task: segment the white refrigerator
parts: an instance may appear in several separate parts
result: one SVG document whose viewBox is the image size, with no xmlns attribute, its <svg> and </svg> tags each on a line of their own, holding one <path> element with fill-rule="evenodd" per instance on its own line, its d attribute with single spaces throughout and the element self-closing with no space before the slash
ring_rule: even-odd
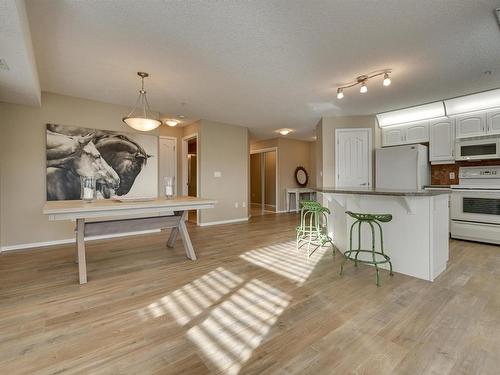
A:
<svg viewBox="0 0 500 375">
<path fill-rule="evenodd" d="M 430 166 L 428 156 L 428 147 L 419 144 L 410 145 L 391 147 L 376 149 L 376 188 L 399 190 L 397 189 L 408 190 L 419 190 L 430 183 Z"/>
</svg>

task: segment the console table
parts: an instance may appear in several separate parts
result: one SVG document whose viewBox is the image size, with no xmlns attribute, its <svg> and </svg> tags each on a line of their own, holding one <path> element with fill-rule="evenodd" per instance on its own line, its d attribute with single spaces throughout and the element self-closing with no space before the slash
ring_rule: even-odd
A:
<svg viewBox="0 0 500 375">
<path fill-rule="evenodd" d="M 295 201 L 295 212 L 299 212 L 299 204 L 301 195 L 303 195 L 307 194 L 309 200 L 310 199 L 316 199 L 316 191 L 310 188 L 302 188 L 298 187 L 300 188 L 287 188 L 286 191 L 286 198 L 287 212 L 290 212 L 291 210 L 290 204 L 291 202 L 290 196 L 292 195 L 294 196 L 293 200 Z"/>
</svg>

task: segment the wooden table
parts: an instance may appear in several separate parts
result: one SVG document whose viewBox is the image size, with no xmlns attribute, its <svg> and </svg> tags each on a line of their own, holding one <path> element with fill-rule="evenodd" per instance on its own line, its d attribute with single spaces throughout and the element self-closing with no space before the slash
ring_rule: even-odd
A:
<svg viewBox="0 0 500 375">
<path fill-rule="evenodd" d="M 121 202 L 113 200 L 99 200 L 89 203 L 80 200 L 62 201 L 48 201 L 43 208 L 43 213 L 49 216 L 49 220 L 76 220 L 76 233 L 77 255 L 80 284 L 85 284 L 87 280 L 85 249 L 85 236 L 92 236 L 123 233 L 156 229 L 173 228 L 167 243 L 167 247 L 173 247 L 179 232 L 182 238 L 187 257 L 192 260 L 197 260 L 185 223 L 188 210 L 195 210 L 213 208 L 217 202 L 215 200 L 192 197 L 179 197 L 171 200 L 161 199 L 139 202 Z"/>
</svg>

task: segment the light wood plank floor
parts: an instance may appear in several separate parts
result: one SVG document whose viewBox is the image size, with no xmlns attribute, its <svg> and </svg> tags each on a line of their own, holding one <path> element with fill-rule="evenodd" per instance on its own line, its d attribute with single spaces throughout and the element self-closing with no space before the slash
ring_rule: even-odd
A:
<svg viewBox="0 0 500 375">
<path fill-rule="evenodd" d="M 376 288 L 373 268 L 347 266 L 344 278 L 338 276 L 340 256 L 333 260 L 329 249 L 317 251 L 309 261 L 294 249 L 294 228 L 297 218 L 293 213 L 252 218 L 249 223 L 211 227 L 188 227 L 200 260 L 187 262 L 180 240 L 172 250 L 164 247 L 168 233 L 88 243 L 89 284 L 82 286 L 77 285 L 77 274 L 72 245 L 16 253 L 3 253 L 0 257 L 0 374 L 233 374 L 500 374 L 500 247 L 457 241 L 451 241 L 451 255 L 448 270 L 432 283 L 397 274 L 392 278 L 382 271 L 382 287 Z"/>
</svg>

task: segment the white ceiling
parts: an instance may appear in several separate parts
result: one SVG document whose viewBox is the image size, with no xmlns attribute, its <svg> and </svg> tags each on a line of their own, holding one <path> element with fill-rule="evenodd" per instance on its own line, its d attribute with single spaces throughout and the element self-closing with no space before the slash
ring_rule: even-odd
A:
<svg viewBox="0 0 500 375">
<path fill-rule="evenodd" d="M 139 69 L 151 73 L 146 85 L 152 108 L 166 114 L 183 114 L 190 118 L 201 118 L 248 126 L 256 138 L 270 137 L 277 128 L 295 128 L 294 136 L 305 139 L 312 136 L 314 127 L 322 115 L 334 116 L 371 114 L 492 88 L 500 87 L 500 29 L 493 10 L 500 6 L 500 0 L 353 0 L 297 1 L 293 0 L 233 1 L 136 1 L 121 0 L 102 1 L 28 0 L 27 7 L 42 90 L 127 105 L 135 102 L 139 82 L 135 74 Z M 384 68 L 393 68 L 392 86 L 383 89 L 380 78 L 368 83 L 368 94 L 360 95 L 357 88 L 346 89 L 344 100 L 336 100 L 336 85 L 350 81 L 358 75 Z M 493 75 L 483 74 L 490 69 Z"/>
<path fill-rule="evenodd" d="M 28 20 L 24 1 L 20 0 L 0 0 L 0 59 L 2 59 L 8 68 L 0 69 L 0 101 L 4 101 L 19 104 L 40 105 L 41 99 L 40 86 L 34 57 Z"/>
</svg>

